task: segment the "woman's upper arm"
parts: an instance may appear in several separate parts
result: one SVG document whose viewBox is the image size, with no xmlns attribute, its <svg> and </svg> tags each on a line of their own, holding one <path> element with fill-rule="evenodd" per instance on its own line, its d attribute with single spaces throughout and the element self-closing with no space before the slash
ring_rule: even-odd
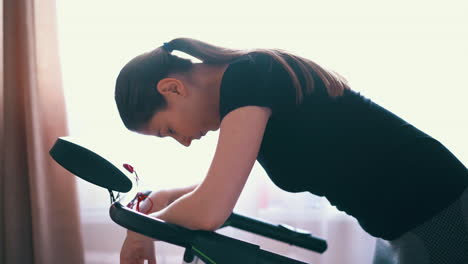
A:
<svg viewBox="0 0 468 264">
<path fill-rule="evenodd" d="M 221 123 L 219 137 L 214 157 L 206 177 L 193 193 L 205 210 L 201 216 L 206 217 L 208 228 L 213 230 L 221 226 L 231 213 L 239 197 L 256 160 L 263 137 L 264 131 L 271 113 L 271 109 L 267 107 L 251 106 L 246 106 L 234 110 L 225 116 Z"/>
</svg>

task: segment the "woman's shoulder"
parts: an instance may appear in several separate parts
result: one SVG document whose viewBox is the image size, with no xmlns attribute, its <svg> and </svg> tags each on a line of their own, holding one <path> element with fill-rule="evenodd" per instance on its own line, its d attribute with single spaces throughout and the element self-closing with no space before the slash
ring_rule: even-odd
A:
<svg viewBox="0 0 468 264">
<path fill-rule="evenodd" d="M 267 54 L 250 53 L 241 56 L 232 61 L 225 71 L 222 79 L 220 91 L 220 112 L 222 117 L 233 109 L 243 106 L 251 105 L 268 107 L 274 110 L 278 100 L 285 97 L 280 90 L 276 88 L 279 84 L 272 81 L 273 75 L 269 68 L 269 59 Z M 272 87 L 271 83 L 276 83 Z"/>
<path fill-rule="evenodd" d="M 269 55 L 264 53 L 254 52 L 242 55 L 230 62 L 224 74 L 228 76 L 226 77 L 232 76 L 229 79 L 239 80 L 239 78 L 249 79 L 252 81 L 261 82 L 263 83 L 270 78 L 273 72 L 273 63 L 274 59 Z"/>
<path fill-rule="evenodd" d="M 242 64 L 253 65 L 258 67 L 265 66 L 271 66 L 271 64 L 275 61 L 273 57 L 270 55 L 265 53 L 259 52 L 252 52 L 240 56 L 232 61 L 230 64 L 232 65 L 237 64 Z"/>
</svg>

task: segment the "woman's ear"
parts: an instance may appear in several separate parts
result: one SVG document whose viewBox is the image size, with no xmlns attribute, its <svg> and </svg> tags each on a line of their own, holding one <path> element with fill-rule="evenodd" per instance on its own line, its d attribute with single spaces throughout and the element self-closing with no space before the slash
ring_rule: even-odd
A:
<svg viewBox="0 0 468 264">
<path fill-rule="evenodd" d="M 161 80 L 158 83 L 156 88 L 158 92 L 164 96 L 177 95 L 187 96 L 187 91 L 182 81 L 179 80 L 174 78 L 165 78 Z"/>
</svg>

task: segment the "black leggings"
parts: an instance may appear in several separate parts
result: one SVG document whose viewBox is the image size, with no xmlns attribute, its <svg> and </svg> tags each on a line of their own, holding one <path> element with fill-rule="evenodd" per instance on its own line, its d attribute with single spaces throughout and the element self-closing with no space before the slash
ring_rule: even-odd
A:
<svg viewBox="0 0 468 264">
<path fill-rule="evenodd" d="M 373 264 L 468 264 L 468 187 L 462 194 L 458 199 L 436 215 L 419 226 L 392 241 L 388 241 L 381 239 L 377 240 Z"/>
</svg>

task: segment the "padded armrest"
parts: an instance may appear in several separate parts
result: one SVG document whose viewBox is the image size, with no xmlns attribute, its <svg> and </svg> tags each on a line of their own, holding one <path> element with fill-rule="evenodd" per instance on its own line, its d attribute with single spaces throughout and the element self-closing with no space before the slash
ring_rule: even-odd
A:
<svg viewBox="0 0 468 264">
<path fill-rule="evenodd" d="M 183 247 L 186 247 L 190 246 L 190 242 L 194 237 L 194 231 L 183 227 L 165 222 L 161 220 L 136 211 L 123 205 L 119 202 L 115 202 L 111 206 L 109 211 L 111 219 L 118 224 L 128 229 L 147 236 L 157 240 L 161 240 L 173 244 Z"/>
<path fill-rule="evenodd" d="M 263 236 L 290 244 L 320 253 L 323 253 L 327 248 L 327 242 L 320 238 L 312 236 L 312 234 L 305 230 L 297 229 L 290 226 L 281 224 L 279 225 L 275 225 L 262 220 L 248 217 L 233 213 L 231 215 L 223 226 L 230 226 Z"/>
<path fill-rule="evenodd" d="M 192 230 L 176 225 L 165 222 L 161 220 L 141 213 L 122 205 L 119 201 L 112 203 L 110 210 L 110 215 L 112 220 L 118 224 L 128 229 L 154 239 L 163 241 L 186 248 L 192 254 L 197 256 L 207 263 L 212 263 L 235 264 L 239 263 L 248 264 L 265 264 L 269 263 L 286 264 L 306 264 L 300 261 L 279 255 L 275 253 L 260 249 L 258 245 L 253 244 L 222 235 L 214 232 L 199 230 Z M 242 216 L 233 213 L 224 226 L 230 225 L 234 227 L 239 228 L 275 239 L 292 244 L 296 244 L 304 248 L 313 250 L 319 252 L 323 252 L 326 248 L 326 241 L 313 237 L 309 233 L 299 232 L 287 229 L 283 226 L 275 226 L 262 221 Z"/>
</svg>

